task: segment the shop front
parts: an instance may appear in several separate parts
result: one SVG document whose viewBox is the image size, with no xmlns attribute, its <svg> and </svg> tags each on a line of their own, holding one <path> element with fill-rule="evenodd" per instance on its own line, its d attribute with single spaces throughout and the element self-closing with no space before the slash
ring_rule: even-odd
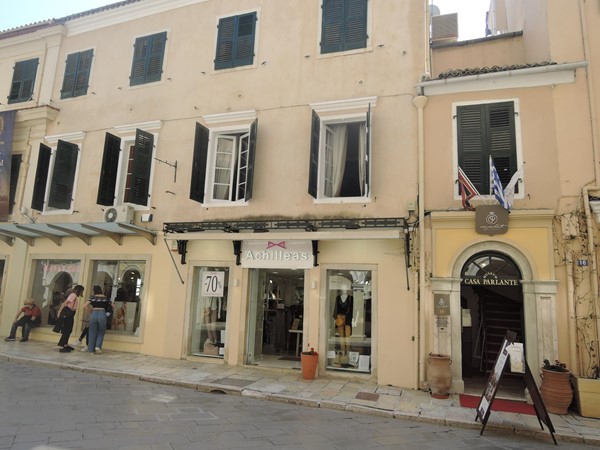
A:
<svg viewBox="0 0 600 450">
<path fill-rule="evenodd" d="M 532 212 L 512 212 L 508 231 L 500 236 L 484 236 L 476 232 L 473 217 L 458 213 L 433 213 L 431 220 L 434 247 L 432 253 L 434 255 L 430 294 L 434 301 L 426 314 L 432 352 L 452 355 L 453 392 L 480 393 L 494 363 L 502 341 L 508 330 L 517 333 L 517 342 L 522 343 L 527 363 L 535 374 L 543 359 L 557 354 L 559 329 L 557 322 L 557 282 L 554 275 L 551 241 L 552 231 L 552 213 L 547 211 Z M 520 376 L 508 376 L 499 395 L 523 397 L 526 391 Z M 436 308 L 435 299 L 448 299 L 448 308 Z"/>
</svg>

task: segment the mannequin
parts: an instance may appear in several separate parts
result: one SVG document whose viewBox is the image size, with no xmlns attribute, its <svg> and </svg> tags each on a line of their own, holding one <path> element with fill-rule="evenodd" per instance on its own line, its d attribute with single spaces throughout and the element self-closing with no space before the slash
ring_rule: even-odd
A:
<svg viewBox="0 0 600 450">
<path fill-rule="evenodd" d="M 340 338 L 340 348 L 341 354 L 338 361 L 342 364 L 348 364 L 348 355 L 350 348 L 350 337 L 352 333 L 353 303 L 353 297 L 348 294 L 348 289 L 342 291 L 342 293 L 336 297 L 334 306 L 333 317 L 335 324 L 336 332 Z"/>
<path fill-rule="evenodd" d="M 216 323 L 217 319 L 220 319 L 221 303 L 221 297 L 202 297 L 202 306 L 203 322 L 206 328 L 209 342 L 214 345 L 219 341 L 218 333 L 216 329 Z"/>
</svg>

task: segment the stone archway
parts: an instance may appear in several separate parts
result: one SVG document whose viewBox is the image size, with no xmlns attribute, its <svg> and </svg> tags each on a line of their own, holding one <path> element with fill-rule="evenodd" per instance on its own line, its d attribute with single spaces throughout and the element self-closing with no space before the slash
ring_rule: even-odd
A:
<svg viewBox="0 0 600 450">
<path fill-rule="evenodd" d="M 434 325 L 434 347 L 451 355 L 453 362 L 452 366 L 453 378 L 453 392 L 462 393 L 464 389 L 462 369 L 461 338 L 462 319 L 461 314 L 461 277 L 464 266 L 476 255 L 492 252 L 504 255 L 514 262 L 521 275 L 524 320 L 527 324 L 524 337 L 527 361 L 534 374 L 538 374 L 537 368 L 541 366 L 541 360 L 548 355 L 557 354 L 556 316 L 555 307 L 557 281 L 538 281 L 533 259 L 516 248 L 503 242 L 489 241 L 475 244 L 462 249 L 449 263 L 452 276 L 447 278 L 431 278 L 432 294 L 447 294 L 450 300 L 450 316 L 446 327 L 442 329 Z"/>
</svg>

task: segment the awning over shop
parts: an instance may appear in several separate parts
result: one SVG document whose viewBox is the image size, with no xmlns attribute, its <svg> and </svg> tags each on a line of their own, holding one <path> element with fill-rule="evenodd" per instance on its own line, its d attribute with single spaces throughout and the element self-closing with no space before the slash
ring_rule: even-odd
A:
<svg viewBox="0 0 600 450">
<path fill-rule="evenodd" d="M 29 245 L 33 246 L 36 239 L 44 238 L 50 240 L 60 247 L 64 238 L 73 237 L 78 238 L 90 246 L 94 237 L 108 237 L 115 241 L 118 245 L 122 245 L 124 236 L 142 236 L 154 245 L 156 244 L 156 231 L 151 230 L 127 223 L 111 222 L 94 222 L 92 223 L 34 223 L 28 224 L 6 223 L 0 223 L 0 241 L 12 246 L 15 239 L 21 239 Z"/>
</svg>

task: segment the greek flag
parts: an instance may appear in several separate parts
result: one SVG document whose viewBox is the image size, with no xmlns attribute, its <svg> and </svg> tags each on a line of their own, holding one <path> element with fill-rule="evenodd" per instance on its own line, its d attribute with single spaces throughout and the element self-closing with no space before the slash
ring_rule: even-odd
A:
<svg viewBox="0 0 600 450">
<path fill-rule="evenodd" d="M 490 195 L 494 195 L 502 207 L 510 211 L 510 206 L 507 201 L 505 197 L 503 187 L 501 182 L 497 171 L 494 165 L 492 157 L 490 155 Z"/>
</svg>

